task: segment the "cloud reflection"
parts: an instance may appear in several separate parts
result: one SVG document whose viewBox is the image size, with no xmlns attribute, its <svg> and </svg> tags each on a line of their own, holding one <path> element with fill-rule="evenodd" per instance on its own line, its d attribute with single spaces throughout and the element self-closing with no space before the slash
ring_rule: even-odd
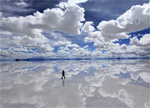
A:
<svg viewBox="0 0 150 108">
<path fill-rule="evenodd" d="M 149 68 L 150 64 L 150 60 L 118 60 L 114 61 L 108 60 L 94 60 L 96 61 L 88 60 L 83 60 L 79 61 L 55 61 L 33 62 L 1 62 L 0 67 L 1 65 L 0 75 L 1 73 L 0 82 L 0 93 L 1 97 L 0 100 L 2 108 L 11 108 L 13 107 L 18 108 L 22 107 L 33 108 L 44 108 L 65 107 L 69 108 L 74 107 L 80 107 L 84 108 L 93 107 L 112 108 L 116 107 L 133 108 L 148 108 L 150 101 L 149 95 L 150 91 L 150 70 Z M 61 71 L 65 69 L 66 77 L 65 81 L 61 81 Z"/>
</svg>

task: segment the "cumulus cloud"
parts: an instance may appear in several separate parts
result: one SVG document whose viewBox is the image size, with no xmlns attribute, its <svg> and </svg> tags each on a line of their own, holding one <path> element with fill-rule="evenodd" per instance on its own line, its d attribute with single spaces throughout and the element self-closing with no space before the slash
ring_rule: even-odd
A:
<svg viewBox="0 0 150 108">
<path fill-rule="evenodd" d="M 125 39 L 130 37 L 127 34 L 127 33 L 134 32 L 145 29 L 149 27 L 150 27 L 150 23 L 146 23 L 149 22 L 150 15 L 150 11 L 148 11 L 149 9 L 149 4 L 142 4 L 144 5 L 139 5 L 133 6 L 126 12 L 124 14 L 117 18 L 117 20 L 104 21 L 100 22 L 98 26 L 96 27 L 98 28 L 100 33 L 97 32 L 98 34 L 97 38 L 102 37 L 104 38 L 104 41 L 110 41 L 118 39 Z M 95 33 L 96 32 L 92 33 L 95 34 Z M 91 37 L 90 35 L 89 37 Z"/>
<path fill-rule="evenodd" d="M 84 41 L 87 42 L 93 42 L 97 40 L 99 41 L 103 41 L 104 39 L 101 34 L 101 32 L 97 31 L 93 32 L 90 32 L 88 35 L 88 37 L 85 37 Z"/>
<path fill-rule="evenodd" d="M 28 52 L 28 51 L 33 52 L 30 50 L 26 49 L 26 50 L 23 48 L 16 48 L 18 49 L 14 48 L 11 48 L 7 49 L 0 49 L 0 58 L 3 59 L 11 59 L 22 58 L 26 59 L 24 58 L 29 58 L 35 55 L 32 53 L 28 54 L 30 53 L 24 53 L 21 51 Z"/>
<path fill-rule="evenodd" d="M 126 32 L 127 33 L 134 32 L 145 29 L 149 27 L 150 27 L 150 23 L 147 22 L 149 22 L 150 14 L 149 8 L 150 10 L 149 4 L 144 4 L 142 5 L 137 5 L 133 6 L 127 11 L 122 15 L 115 20 L 107 21 L 103 21 L 98 25 L 98 29 L 104 33 L 109 34 L 113 34 Z"/>
<path fill-rule="evenodd" d="M 91 52 L 86 48 L 89 46 L 85 46 L 84 48 L 81 47 L 77 44 L 73 44 L 72 42 L 68 41 L 63 41 L 65 42 L 59 41 L 57 42 L 55 42 L 54 45 L 55 46 L 59 47 L 58 48 L 56 56 L 59 58 L 69 58 L 84 57 L 90 57 L 91 53 L 90 55 Z"/>
<path fill-rule="evenodd" d="M 132 46 L 133 44 L 133 47 L 136 47 L 140 50 L 137 52 L 142 52 L 139 54 L 144 55 L 150 56 L 150 34 L 145 34 L 141 39 L 137 39 L 137 37 L 136 37 L 131 38 L 130 42 Z"/>
<path fill-rule="evenodd" d="M 0 49 L 0 58 L 6 60 L 22 59 L 35 58 L 49 58 L 58 57 L 51 51 L 53 51 L 53 47 L 52 47 L 47 44 L 40 44 L 42 45 L 38 48 L 40 49 L 35 48 L 31 47 L 33 48 L 23 47 L 18 47 L 16 48 L 12 47 L 5 49 Z"/>
<path fill-rule="evenodd" d="M 75 47 L 71 50 L 73 51 L 73 55 L 79 57 L 89 57 L 91 54 L 92 53 L 84 48 L 75 48 Z"/>
<path fill-rule="evenodd" d="M 124 56 L 128 57 L 131 56 L 149 56 L 150 54 L 149 49 L 150 51 L 150 38 L 149 34 L 144 35 L 141 39 L 135 37 L 131 39 L 130 45 L 120 45 L 114 42 L 119 39 L 126 39 L 130 37 L 127 33 L 135 32 L 150 27 L 149 19 L 150 15 L 150 11 L 149 4 L 137 5 L 131 7 L 130 9 L 115 20 L 105 21 L 100 22 L 96 29 L 92 21 L 86 21 L 83 26 L 82 20 L 84 22 L 84 14 L 85 10 L 77 5 L 78 4 L 86 2 L 88 0 L 69 0 L 66 2 L 61 2 L 58 6 L 62 8 L 58 8 L 46 9 L 42 13 L 37 11 L 33 15 L 29 15 L 24 17 L 20 16 L 21 17 L 3 17 L 1 11 L 0 14 L 1 19 L 0 24 L 1 33 L 2 37 L 0 41 L 7 40 L 12 40 L 5 43 L 17 47 L 36 48 L 41 49 L 37 52 L 43 51 L 44 53 L 53 51 L 55 47 L 58 48 L 58 56 L 56 53 L 55 57 L 84 57 L 82 56 L 89 57 L 104 57 L 108 56 L 109 57 L 113 56 L 117 57 Z M 74 36 L 79 36 L 75 34 L 85 35 L 81 38 L 79 40 L 83 41 L 82 39 L 84 38 L 84 45 L 80 48 L 80 41 L 78 45 L 70 36 L 67 40 L 66 33 L 71 33 L 67 36 L 74 34 Z M 97 49 L 91 53 L 88 49 L 85 45 L 89 44 L 89 50 L 92 46 L 88 43 L 93 43 L 93 47 Z M 24 2 L 21 0 L 19 2 L 15 2 L 17 6 L 25 6 Z M 108 50 L 104 53 L 101 53 L 102 50 Z M 8 39 L 8 36 L 13 37 Z M 83 37 L 86 35 L 85 34 L 89 36 Z M 79 33 L 82 32 L 83 34 Z M 79 37 L 72 37 L 77 38 Z"/>
<path fill-rule="evenodd" d="M 46 9 L 43 13 L 37 12 L 33 14 L 35 15 L 31 15 L 24 17 L 13 17 L 3 18 L 1 21 L 0 26 L 2 30 L 7 31 L 24 34 L 30 36 L 34 36 L 36 35 L 36 31 L 34 30 L 39 29 L 49 31 L 60 31 L 70 33 L 80 34 L 80 30 L 79 30 L 82 25 L 81 21 L 85 20 L 84 19 L 84 9 L 76 5 L 75 6 L 69 7 L 64 11 L 58 8 Z"/>
<path fill-rule="evenodd" d="M 67 45 L 65 44 L 70 44 L 72 42 L 68 41 L 64 41 L 66 42 L 60 41 L 58 41 L 54 43 L 54 45 L 58 46 Z"/>
<path fill-rule="evenodd" d="M 138 46 L 145 46 L 143 47 L 148 46 L 150 46 L 150 34 L 146 34 L 140 39 L 140 40 L 136 38 L 138 37 L 133 37 L 131 40 L 131 44 Z"/>
<path fill-rule="evenodd" d="M 127 55 L 134 56 L 149 55 L 149 36 L 150 38 L 149 34 L 144 35 L 139 41 L 135 36 L 133 39 L 132 38 L 130 43 L 133 44 L 128 46 L 124 45 L 121 45 L 114 43 L 116 40 L 121 39 L 127 39 L 131 36 L 127 34 L 133 32 L 134 32 L 145 29 L 149 27 L 150 27 L 149 19 L 150 17 L 150 11 L 149 4 L 145 4 L 141 5 L 137 5 L 133 6 L 127 11 L 115 20 L 105 21 L 100 22 L 98 26 L 97 25 L 98 31 L 89 32 L 87 37 L 84 38 L 84 42 L 89 43 L 93 42 L 97 49 L 109 49 L 110 51 L 104 54 L 108 54 L 107 56 L 111 55 L 112 56 L 116 55 L 117 56 L 126 56 L 127 58 Z M 141 46 L 142 48 L 138 47 Z M 145 48 L 143 47 L 146 46 Z M 133 46 L 134 45 L 136 46 Z"/>
<path fill-rule="evenodd" d="M 79 47 L 81 47 L 79 45 L 75 44 L 67 44 L 66 47 L 76 47 L 74 48 Z"/>
<path fill-rule="evenodd" d="M 87 46 L 83 48 L 76 44 L 72 44 L 71 43 L 64 45 L 64 43 L 62 47 L 61 45 L 58 49 L 57 54 L 56 56 L 62 58 L 60 57 L 65 58 L 73 58 L 80 57 L 78 58 L 83 57 L 90 57 L 91 56 L 91 52 L 86 48 L 89 46 Z"/>
<path fill-rule="evenodd" d="M 81 30 L 84 32 L 91 32 L 95 30 L 96 29 L 92 26 L 93 22 L 89 21 L 85 22 L 85 23 Z"/>
<path fill-rule="evenodd" d="M 20 37 L 15 37 L 13 38 L 15 43 L 19 46 L 23 46 L 29 48 L 38 48 L 42 50 L 44 52 L 52 52 L 54 48 L 52 48 L 49 44 L 45 43 L 48 42 L 48 39 L 43 36 L 34 38 L 27 36 L 21 36 L 23 37 L 18 36 Z"/>
<path fill-rule="evenodd" d="M 33 14 L 34 15 L 29 15 L 24 17 L 20 16 L 21 17 L 2 17 L 0 22 L 0 26 L 1 30 L 4 35 L 8 35 L 8 33 L 12 33 L 9 35 L 13 36 L 13 39 L 15 43 L 19 46 L 22 46 L 30 48 L 39 48 L 43 51 L 45 52 L 50 51 L 50 52 L 54 50 L 53 49 L 48 42 L 50 42 L 50 40 L 42 33 L 45 32 L 52 32 L 57 31 L 74 34 L 80 34 L 80 29 L 82 25 L 81 21 L 85 20 L 84 19 L 84 9 L 76 5 L 72 6 L 67 8 L 68 9 L 62 10 L 59 8 L 46 9 L 43 13 L 38 12 L 38 11 Z M 68 43 L 68 47 L 79 47 L 79 46 L 74 44 Z M 18 35 L 16 36 L 14 38 L 14 35 Z"/>
<path fill-rule="evenodd" d="M 59 46 L 72 47 L 81 47 L 79 45 L 75 44 L 73 44 L 69 41 L 63 41 L 65 42 L 61 41 L 58 41 L 54 43 L 55 46 Z"/>
<path fill-rule="evenodd" d="M 149 54 L 149 51 L 145 50 L 144 48 L 142 49 L 139 47 L 131 45 L 127 45 L 123 44 L 124 45 L 119 46 L 121 45 L 116 45 L 113 47 L 112 47 L 110 51 L 105 53 L 107 56 L 114 57 L 126 57 L 124 58 L 133 57 L 140 57 L 144 56 L 142 57 L 147 56 L 148 58 Z"/>
<path fill-rule="evenodd" d="M 46 42 L 47 39 L 44 37 L 33 38 L 28 36 L 21 36 L 23 37 L 18 36 L 20 37 L 15 37 L 13 38 L 17 45 L 20 46 L 30 47 L 34 47 L 41 46 L 39 45 L 43 43 Z"/>
<path fill-rule="evenodd" d="M 86 43 L 94 42 L 94 46 L 98 48 L 96 49 L 109 49 L 114 46 L 116 45 L 112 42 L 114 41 L 105 41 L 105 39 L 100 31 L 96 31 L 94 32 L 90 32 L 88 35 L 88 37 L 85 37 L 84 40 Z"/>
</svg>

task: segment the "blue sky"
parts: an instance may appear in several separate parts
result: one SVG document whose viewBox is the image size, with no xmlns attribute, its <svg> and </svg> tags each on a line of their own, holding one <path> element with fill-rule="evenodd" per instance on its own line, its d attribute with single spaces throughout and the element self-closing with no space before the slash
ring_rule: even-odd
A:
<svg viewBox="0 0 150 108">
<path fill-rule="evenodd" d="M 150 11 L 149 0 L 1 0 L 0 13 L 0 58 L 3 59 L 28 58 L 74 58 L 79 57 L 83 58 L 116 57 L 150 57 Z"/>
</svg>

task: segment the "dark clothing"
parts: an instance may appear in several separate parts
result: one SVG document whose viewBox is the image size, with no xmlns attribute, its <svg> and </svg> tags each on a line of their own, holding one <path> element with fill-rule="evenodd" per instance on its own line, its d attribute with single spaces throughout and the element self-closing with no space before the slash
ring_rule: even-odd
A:
<svg viewBox="0 0 150 108">
<path fill-rule="evenodd" d="M 63 76 L 65 76 L 65 72 L 63 70 L 62 75 Z"/>
<path fill-rule="evenodd" d="M 63 69 L 62 71 L 62 75 L 61 79 L 63 79 L 63 76 L 65 80 L 65 73 Z"/>
</svg>

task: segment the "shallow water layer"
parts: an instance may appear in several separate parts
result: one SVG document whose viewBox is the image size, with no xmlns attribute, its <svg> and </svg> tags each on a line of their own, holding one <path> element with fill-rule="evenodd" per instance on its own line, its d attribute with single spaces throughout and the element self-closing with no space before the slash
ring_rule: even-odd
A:
<svg viewBox="0 0 150 108">
<path fill-rule="evenodd" d="M 26 61 L 12 62 L 1 62 L 0 65 L 0 108 L 149 108 L 150 104 L 150 60 L 95 60 L 90 60 L 66 61 L 63 60 L 59 61 L 46 61 L 30 62 Z M 66 79 L 61 80 L 61 73 L 63 69 L 65 71 Z"/>
</svg>

